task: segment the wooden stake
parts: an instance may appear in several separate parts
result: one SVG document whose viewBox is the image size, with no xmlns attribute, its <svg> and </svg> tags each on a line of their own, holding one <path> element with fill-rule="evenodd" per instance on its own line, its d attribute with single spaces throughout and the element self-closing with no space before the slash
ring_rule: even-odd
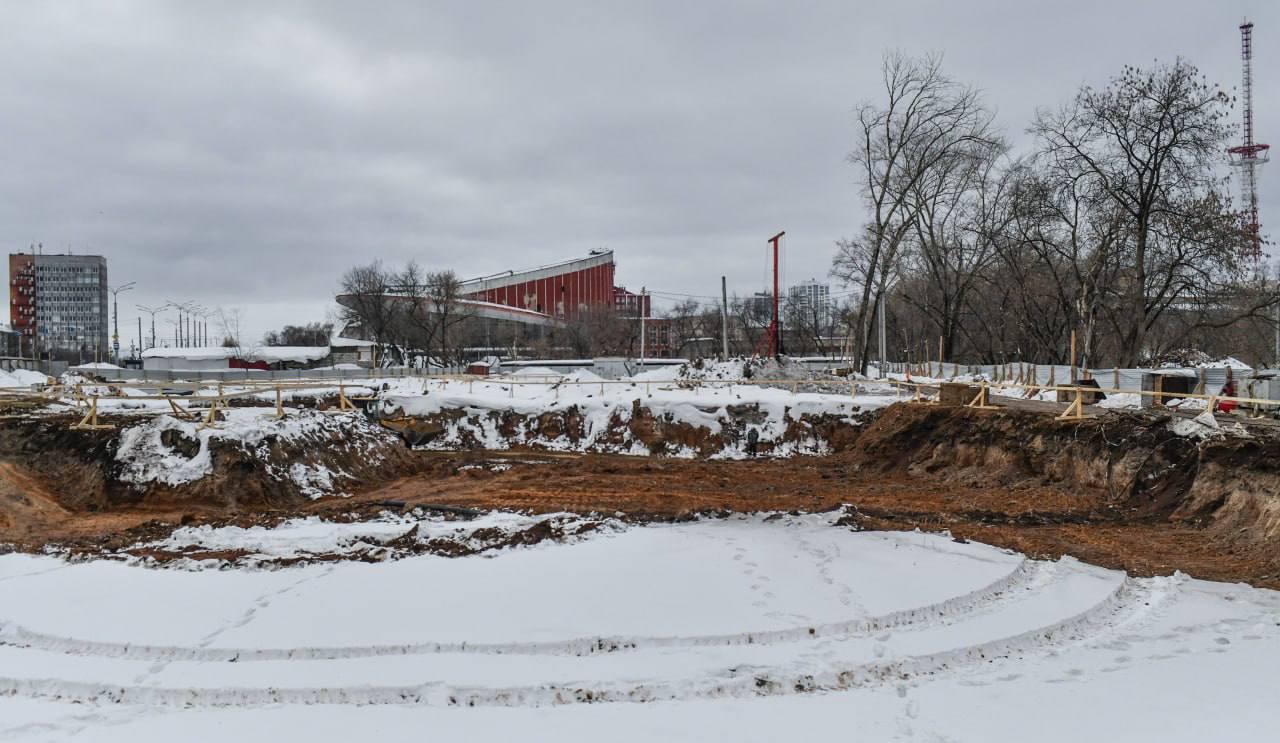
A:
<svg viewBox="0 0 1280 743">
<path fill-rule="evenodd" d="M 968 407 L 978 409 L 997 409 L 998 406 L 990 405 L 989 400 L 988 387 L 985 383 L 981 385 L 979 392 L 967 406 Z"/>
<path fill-rule="evenodd" d="M 167 399 L 176 417 L 177 417 L 183 420 L 193 420 L 194 417 L 190 414 L 190 412 L 181 408 L 172 397 L 165 397 Z"/>
<path fill-rule="evenodd" d="M 108 424 L 98 424 L 97 408 L 98 396 L 95 395 L 88 399 L 88 407 L 84 416 L 78 423 L 71 426 L 72 429 L 83 430 L 87 429 L 90 430 L 111 429 L 115 426 Z"/>
<path fill-rule="evenodd" d="M 1083 412 L 1083 394 L 1081 389 L 1077 388 L 1075 391 L 1075 399 L 1062 414 L 1058 416 L 1058 420 L 1080 420 L 1087 417 Z"/>
<path fill-rule="evenodd" d="M 1076 332 L 1073 328 L 1071 335 L 1070 348 L 1070 359 L 1071 375 L 1070 380 L 1072 384 L 1075 384 L 1077 377 L 1077 362 L 1076 339 Z"/>
</svg>

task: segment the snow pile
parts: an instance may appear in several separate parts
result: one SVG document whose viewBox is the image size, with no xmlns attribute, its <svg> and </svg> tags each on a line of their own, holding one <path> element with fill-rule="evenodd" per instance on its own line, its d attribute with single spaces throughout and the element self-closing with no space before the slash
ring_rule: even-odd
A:
<svg viewBox="0 0 1280 743">
<path fill-rule="evenodd" d="M 737 358 L 721 362 L 700 359 L 682 364 L 663 366 L 636 374 L 629 378 L 633 381 L 654 382 L 669 382 L 699 384 L 718 382 L 747 382 L 797 391 L 834 394 L 848 393 L 854 381 L 865 380 L 861 375 L 838 377 L 825 371 L 811 369 L 804 364 L 786 359 L 781 360 L 754 358 Z"/>
<path fill-rule="evenodd" d="M 42 373 L 25 369 L 17 369 L 10 371 L 0 370 L 0 388 L 27 388 L 33 385 L 41 385 L 50 383 L 50 378 Z"/>
<path fill-rule="evenodd" d="M 590 370 L 586 369 L 580 369 L 565 375 L 563 381 L 571 383 L 597 383 L 605 381 L 604 378 Z"/>
<path fill-rule="evenodd" d="M 310 410 L 296 410 L 281 420 L 259 408 L 236 408 L 222 411 L 223 420 L 213 427 L 167 415 L 161 415 L 122 430 L 115 458 L 121 466 L 119 480 L 139 485 L 154 483 L 173 486 L 194 482 L 214 472 L 214 450 L 223 445 L 237 448 L 249 458 L 261 463 L 267 476 L 278 480 L 291 479 L 303 493 L 315 498 L 334 491 L 336 480 L 344 478 L 345 473 L 331 471 L 327 465 L 274 456 L 275 449 L 283 448 L 321 450 L 310 445 L 340 441 L 347 446 L 360 446 L 367 438 L 384 436 L 380 430 L 356 430 L 371 428 L 362 416 L 351 414 L 325 414 Z M 367 456 L 377 456 L 372 450 Z"/>
<path fill-rule="evenodd" d="M 424 395 L 390 395 L 383 397 L 382 414 L 390 417 L 409 416 L 436 421 L 442 429 L 424 444 L 433 449 L 485 448 L 505 450 L 516 444 L 556 450 L 595 451 L 644 455 L 658 453 L 682 457 L 707 456 L 740 458 L 748 456 L 746 433 L 754 428 L 762 451 L 777 456 L 830 451 L 813 429 L 818 420 L 857 425 L 857 414 L 893 403 L 892 395 L 842 395 L 799 393 L 751 385 L 686 386 L 648 382 L 614 383 L 503 384 L 499 382 L 433 382 Z"/>
<path fill-rule="evenodd" d="M 179 528 L 164 539 L 135 545 L 126 552 L 147 556 L 163 553 L 178 553 L 189 558 L 176 566 L 191 569 L 226 566 L 226 553 L 237 553 L 236 565 L 269 566 L 335 558 L 392 560 L 424 553 L 458 556 L 535 543 L 544 537 L 560 543 L 569 543 L 594 535 L 619 532 L 626 527 L 620 521 L 562 513 L 531 515 L 496 510 L 465 521 L 416 508 L 404 515 L 385 512 L 372 520 L 345 522 L 327 521 L 317 517 L 291 519 L 273 526 L 196 526 Z"/>
<path fill-rule="evenodd" d="M 1219 437 L 1223 435 L 1221 427 L 1208 410 L 1194 418 L 1188 418 L 1176 417 L 1167 424 L 1168 429 L 1176 435 L 1189 438 L 1206 439 Z"/>
<path fill-rule="evenodd" d="M 559 378 L 565 376 L 560 372 L 550 368 L 533 366 L 534 367 L 520 367 L 502 376 L 514 378 L 551 379 Z"/>
<path fill-rule="evenodd" d="M 1204 361 L 1196 364 L 1197 368 L 1227 368 L 1236 371 L 1251 371 L 1252 367 L 1244 362 L 1230 356 L 1222 358 Z"/>
<path fill-rule="evenodd" d="M 698 360 L 676 365 L 676 364 L 661 366 L 638 373 L 631 378 L 637 381 L 715 380 L 740 380 L 750 376 L 753 363 L 745 359 L 733 359 L 721 362 L 704 360 Z"/>
<path fill-rule="evenodd" d="M 1097 403 L 1098 407 L 1106 409 L 1135 409 L 1141 407 L 1141 395 L 1135 392 L 1131 393 L 1123 392 L 1121 393 L 1107 393 L 1107 397 Z"/>
</svg>

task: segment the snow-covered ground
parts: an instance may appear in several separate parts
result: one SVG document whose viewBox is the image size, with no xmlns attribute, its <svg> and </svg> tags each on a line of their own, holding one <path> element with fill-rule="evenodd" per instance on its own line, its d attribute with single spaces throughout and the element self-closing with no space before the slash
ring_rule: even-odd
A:
<svg viewBox="0 0 1280 743">
<path fill-rule="evenodd" d="M 29 388 L 33 385 L 40 385 L 47 384 L 52 380 L 44 374 L 36 371 L 25 369 L 15 369 L 13 370 L 0 370 L 0 388 L 7 389 L 24 389 Z"/>
<path fill-rule="evenodd" d="M 609 530 L 570 544 L 545 543 L 466 558 L 416 557 L 381 563 L 338 562 L 283 569 L 149 569 L 119 562 L 65 563 L 53 557 L 0 556 L 0 740 L 529 740 L 1063 740 L 1187 741 L 1272 739 L 1277 719 L 1273 675 L 1280 658 L 1280 593 L 1176 577 L 1136 579 L 1071 560 L 1037 561 L 991 547 L 918 533 L 853 533 L 826 516 L 756 516 Z M 291 523 L 255 541 L 274 551 L 290 542 L 340 541 L 366 527 Z M 246 535 L 209 531 L 184 537 L 210 545 L 244 540 Z"/>
</svg>

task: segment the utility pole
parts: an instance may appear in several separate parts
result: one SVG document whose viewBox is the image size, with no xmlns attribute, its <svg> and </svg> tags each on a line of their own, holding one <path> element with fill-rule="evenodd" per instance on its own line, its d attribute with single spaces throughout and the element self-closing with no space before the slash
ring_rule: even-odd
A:
<svg viewBox="0 0 1280 743">
<path fill-rule="evenodd" d="M 722 360 L 728 361 L 729 356 L 729 342 L 727 312 L 727 284 L 726 277 L 722 275 L 722 305 L 721 309 L 722 321 Z"/>
<path fill-rule="evenodd" d="M 151 307 L 140 305 L 136 305 L 137 309 L 150 315 L 150 327 L 151 331 L 149 348 L 157 346 L 157 341 L 155 321 L 155 315 L 168 308 L 165 306 Z"/>
<path fill-rule="evenodd" d="M 786 233 L 781 231 L 771 239 L 773 253 L 773 312 L 771 332 L 773 347 L 771 355 L 776 358 L 779 354 L 779 350 L 781 345 L 779 315 L 779 274 L 778 270 L 779 258 L 779 245 L 781 237 Z"/>
<path fill-rule="evenodd" d="M 878 378 L 884 379 L 887 375 L 886 369 L 887 365 L 887 344 L 886 321 L 886 296 L 887 292 L 882 290 L 880 293 L 879 304 L 879 343 L 878 341 L 880 361 L 878 372 Z"/>
<path fill-rule="evenodd" d="M 136 282 L 130 282 L 125 285 L 109 289 L 113 296 L 113 314 L 114 312 L 112 346 L 114 361 L 118 364 L 120 360 L 119 355 L 119 330 L 118 323 L 119 319 L 118 314 L 118 294 L 133 288 Z"/>
<path fill-rule="evenodd" d="M 647 313 L 646 302 L 646 288 L 642 287 L 640 298 L 640 365 L 643 371 L 645 360 L 645 353 L 646 333 L 645 322 Z"/>
<path fill-rule="evenodd" d="M 137 319 L 138 327 L 138 336 L 137 355 L 140 359 L 143 346 L 142 347 L 143 342 L 142 319 L 140 315 Z"/>
</svg>

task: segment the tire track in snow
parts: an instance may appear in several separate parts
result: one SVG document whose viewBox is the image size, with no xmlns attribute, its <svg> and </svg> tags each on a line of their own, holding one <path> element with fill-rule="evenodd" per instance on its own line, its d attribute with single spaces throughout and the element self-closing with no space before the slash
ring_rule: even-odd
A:
<svg viewBox="0 0 1280 743">
<path fill-rule="evenodd" d="M 334 660 L 389 656 L 457 653 L 590 656 L 625 651 L 650 649 L 785 644 L 819 639 L 861 637 L 888 630 L 917 630 L 997 610 L 1001 605 L 1027 597 L 1050 583 L 1058 573 L 1058 563 L 1023 559 L 1011 573 L 979 589 L 932 604 L 894 611 L 878 616 L 774 630 L 691 636 L 586 637 L 555 641 L 503 643 L 453 643 L 439 642 L 345 647 L 235 648 L 208 647 L 208 641 L 233 627 L 229 625 L 211 634 L 198 646 L 168 646 L 86 640 L 39 633 L 14 624 L 0 624 L 0 645 L 73 655 L 85 655 L 145 661 L 213 661 L 234 662 L 292 660 Z M 275 593 L 283 593 L 296 588 L 296 584 Z"/>
<path fill-rule="evenodd" d="M 589 683 L 549 684 L 506 688 L 454 686 L 439 681 L 419 685 L 292 688 L 196 688 L 120 686 L 46 679 L 0 678 L 0 694 L 74 702 L 166 706 L 254 706 L 272 704 L 408 705 L 481 707 L 504 706 L 543 706 L 579 703 L 644 702 L 786 695 L 874 686 L 943 674 L 961 673 L 1013 658 L 1059 651 L 1136 621 L 1178 589 L 1179 578 L 1126 579 L 1100 602 L 1077 614 L 1028 631 L 962 647 L 883 662 L 833 667 L 810 673 L 755 667 L 732 667 L 719 674 L 688 680 L 664 681 L 625 681 L 594 685 Z"/>
</svg>

